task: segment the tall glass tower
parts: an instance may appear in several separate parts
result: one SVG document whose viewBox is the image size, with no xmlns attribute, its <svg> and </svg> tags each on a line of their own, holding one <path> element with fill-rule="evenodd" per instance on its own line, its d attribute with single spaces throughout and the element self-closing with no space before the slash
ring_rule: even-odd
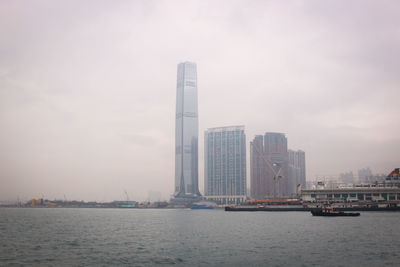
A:
<svg viewBox="0 0 400 267">
<path fill-rule="evenodd" d="M 189 62 L 185 62 L 178 64 L 177 77 L 176 111 L 175 150 L 175 197 L 197 197 L 201 195 L 198 188 L 198 117 L 197 94 L 197 68 L 195 63 Z"/>
</svg>

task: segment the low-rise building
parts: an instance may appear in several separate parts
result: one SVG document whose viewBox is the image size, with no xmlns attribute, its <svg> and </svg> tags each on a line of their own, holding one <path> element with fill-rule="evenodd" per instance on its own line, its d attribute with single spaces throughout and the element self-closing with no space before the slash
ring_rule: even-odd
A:
<svg viewBox="0 0 400 267">
<path fill-rule="evenodd" d="M 366 202 L 371 203 L 375 202 L 396 203 L 400 203 L 400 183 L 396 182 L 386 183 L 373 184 L 355 185 L 351 187 L 339 187 L 325 188 L 305 189 L 301 190 L 301 198 L 304 203 L 335 202 Z"/>
</svg>

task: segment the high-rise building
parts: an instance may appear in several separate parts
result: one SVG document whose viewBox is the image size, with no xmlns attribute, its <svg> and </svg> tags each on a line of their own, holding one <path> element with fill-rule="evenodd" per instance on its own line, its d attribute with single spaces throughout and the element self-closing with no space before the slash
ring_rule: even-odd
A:
<svg viewBox="0 0 400 267">
<path fill-rule="evenodd" d="M 246 197 L 246 140 L 244 130 L 244 126 L 231 126 L 229 127 L 211 128 L 205 131 L 205 178 L 204 189 L 206 198 L 220 204 L 237 204 L 245 201 Z"/>
<path fill-rule="evenodd" d="M 287 139 L 285 135 L 281 133 L 270 133 L 265 134 L 264 136 L 256 136 L 251 143 L 250 153 L 251 153 L 250 159 L 251 171 L 251 197 L 257 199 L 283 197 L 287 197 L 291 195 L 291 191 L 289 187 L 290 182 L 289 179 L 288 168 Z"/>
<path fill-rule="evenodd" d="M 372 176 L 372 172 L 370 168 L 368 167 L 360 169 L 358 171 L 358 178 L 359 182 L 363 183 L 368 182 L 368 178 Z"/>
<path fill-rule="evenodd" d="M 274 184 L 273 195 L 275 197 L 285 197 L 289 196 L 288 164 L 287 155 L 287 139 L 285 134 L 281 133 L 267 132 L 264 136 L 264 152 L 267 158 L 272 164 L 273 174 L 269 173 L 270 176 L 268 178 L 270 181 L 272 178 Z"/>
<path fill-rule="evenodd" d="M 262 135 L 257 135 L 250 144 L 250 196 L 255 199 L 263 199 L 269 196 L 273 196 L 273 181 L 267 178 L 274 171 L 269 168 L 273 165 L 269 162 L 266 158 L 264 151 L 264 143 Z"/>
<path fill-rule="evenodd" d="M 289 176 L 289 192 L 298 194 L 299 192 L 298 190 L 300 187 L 305 190 L 306 186 L 306 181 L 305 158 L 305 152 L 301 150 L 296 151 L 288 149 L 288 164 L 289 170 L 288 168 L 289 173 L 288 178 Z"/>
<path fill-rule="evenodd" d="M 306 176 L 306 165 L 305 152 L 301 150 L 298 150 L 297 153 L 297 165 L 300 169 L 300 180 L 299 178 L 298 184 L 300 184 L 303 189 L 306 189 L 306 181 L 307 183 Z"/>
<path fill-rule="evenodd" d="M 198 117 L 197 94 L 197 68 L 195 63 L 187 62 L 178 64 L 177 77 L 176 112 L 175 148 L 175 197 L 197 197 L 201 195 L 198 188 Z"/>
</svg>

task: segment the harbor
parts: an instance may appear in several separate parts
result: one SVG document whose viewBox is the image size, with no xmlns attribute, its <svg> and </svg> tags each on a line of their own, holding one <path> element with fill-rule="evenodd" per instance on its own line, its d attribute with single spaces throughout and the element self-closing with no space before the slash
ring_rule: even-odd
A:
<svg viewBox="0 0 400 267">
<path fill-rule="evenodd" d="M 388 176 L 386 180 L 379 182 L 364 184 L 359 184 L 348 186 L 330 186 L 326 187 L 322 182 L 317 187 L 310 189 L 304 189 L 300 191 L 300 196 L 296 199 L 282 199 L 260 200 L 251 200 L 239 205 L 226 206 L 225 211 L 308 211 L 328 206 L 336 209 L 340 211 L 400 211 L 400 183 L 397 176 L 392 177 Z"/>
</svg>

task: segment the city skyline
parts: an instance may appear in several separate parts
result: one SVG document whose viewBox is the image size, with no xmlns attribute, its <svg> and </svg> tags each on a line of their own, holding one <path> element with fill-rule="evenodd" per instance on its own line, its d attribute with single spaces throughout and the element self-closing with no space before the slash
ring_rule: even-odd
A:
<svg viewBox="0 0 400 267">
<path fill-rule="evenodd" d="M 199 140 L 204 140 L 205 129 L 226 125 L 246 125 L 247 144 L 257 135 L 267 131 L 285 133 L 289 141 L 288 146 L 294 150 L 302 149 L 307 155 L 307 180 L 314 180 L 318 177 L 339 177 L 340 173 L 359 170 L 368 166 L 373 174 L 386 173 L 399 166 L 400 130 L 398 105 L 400 77 L 398 28 L 400 3 L 393 1 L 378 3 L 374 1 L 250 1 L 138 1 L 113 3 L 105 1 L 65 2 L 44 0 L 37 3 L 4 0 L 0 6 L 0 200 L 23 200 L 42 197 L 48 198 L 108 201 L 125 199 L 125 189 L 132 200 L 147 200 L 149 191 L 160 192 L 162 199 L 168 199 L 174 194 L 175 180 L 176 64 L 185 61 L 196 62 L 198 68 Z M 199 190 L 204 190 L 204 148 L 201 141 L 198 150 Z M 247 156 L 247 178 L 250 170 Z"/>
</svg>

